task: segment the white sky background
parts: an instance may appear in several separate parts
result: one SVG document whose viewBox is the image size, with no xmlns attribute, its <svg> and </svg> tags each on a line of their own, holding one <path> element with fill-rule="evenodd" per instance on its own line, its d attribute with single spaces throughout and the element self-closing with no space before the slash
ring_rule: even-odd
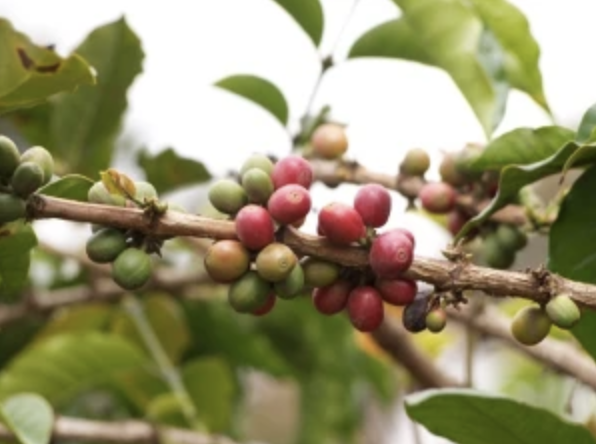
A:
<svg viewBox="0 0 596 444">
<path fill-rule="evenodd" d="M 283 10 L 269 0 L 214 0 L 161 2 L 110 0 L 92 2 L 71 0 L 0 0 L 0 14 L 39 43 L 55 43 L 59 52 L 66 54 L 77 46 L 93 28 L 126 15 L 127 21 L 140 37 L 146 54 L 143 74 L 138 77 L 129 94 L 130 105 L 124 128 L 125 135 L 155 152 L 171 145 L 183 155 L 194 157 L 204 162 L 215 175 L 237 167 L 249 153 L 259 151 L 282 155 L 291 149 L 287 134 L 268 113 L 235 96 L 210 86 L 220 78 L 237 73 L 251 73 L 268 78 L 280 87 L 289 103 L 292 129 L 296 129 L 318 75 L 318 55 L 310 40 Z M 361 34 L 375 25 L 397 16 L 398 10 L 390 0 L 361 0 L 335 52 L 339 65 L 327 73 L 315 101 L 315 110 L 327 103 L 333 107 L 332 116 L 348 124 L 350 143 L 349 155 L 372 169 L 394 174 L 405 151 L 414 146 L 423 146 L 438 160 L 440 150 L 458 149 L 468 141 L 484 141 L 484 136 L 469 107 L 447 75 L 436 69 L 394 60 L 363 59 L 341 63 L 351 44 Z M 596 2 L 589 0 L 514 0 L 516 4 L 528 15 L 532 30 L 542 49 L 541 65 L 547 98 L 558 122 L 565 125 L 576 125 L 584 110 L 596 101 L 596 60 L 593 56 L 593 19 L 596 15 Z M 506 117 L 498 133 L 522 126 L 536 127 L 550 123 L 548 117 L 524 94 L 514 92 L 510 96 Z M 430 229 L 427 221 L 397 213 L 394 218 L 395 224 L 411 226 L 420 241 L 416 254 L 435 255 L 447 240 L 445 233 Z M 328 54 L 352 5 L 352 0 L 322 0 L 327 19 L 321 54 Z M 315 203 L 320 206 L 331 199 L 350 201 L 355 188 L 348 186 L 330 192 L 317 185 Z M 72 238 L 73 230 L 55 230 L 56 224 L 52 222 L 40 225 L 40 237 L 59 243 Z M 396 196 L 396 204 L 404 203 Z"/>
</svg>

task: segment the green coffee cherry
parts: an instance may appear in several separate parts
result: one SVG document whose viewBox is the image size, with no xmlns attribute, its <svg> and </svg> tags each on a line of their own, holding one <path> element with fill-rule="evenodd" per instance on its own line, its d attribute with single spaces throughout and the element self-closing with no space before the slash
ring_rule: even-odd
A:
<svg viewBox="0 0 596 444">
<path fill-rule="evenodd" d="M 430 166 L 430 158 L 428 154 L 424 149 L 420 148 L 415 148 L 408 151 L 405 156 L 400 166 L 400 172 L 407 175 L 412 176 L 422 176 L 426 173 Z"/>
<path fill-rule="evenodd" d="M 425 320 L 427 329 L 434 333 L 438 333 L 442 331 L 445 327 L 447 322 L 447 316 L 445 311 L 441 308 L 435 308 L 428 313 Z"/>
<path fill-rule="evenodd" d="M 251 168 L 242 175 L 242 185 L 251 203 L 266 204 L 273 191 L 273 183 L 270 176 L 263 170 L 256 168 Z"/>
<path fill-rule="evenodd" d="M 248 251 L 239 241 L 233 240 L 221 240 L 210 246 L 204 258 L 204 266 L 209 275 L 214 281 L 223 283 L 235 281 L 243 275 L 249 270 L 250 262 L 250 255 Z"/>
<path fill-rule="evenodd" d="M 443 158 L 439 168 L 439 171 L 442 181 L 447 183 L 455 187 L 458 187 L 467 183 L 467 178 L 456 167 L 456 153 L 446 153 Z"/>
<path fill-rule="evenodd" d="M 44 172 L 38 164 L 31 162 L 22 162 L 15 170 L 11 180 L 11 185 L 15 194 L 23 198 L 26 198 L 37 190 L 42 186 L 44 179 Z"/>
<path fill-rule="evenodd" d="M 151 183 L 143 181 L 135 181 L 135 187 L 136 191 L 134 196 L 137 201 L 143 202 L 146 200 L 157 199 L 158 194 L 155 188 Z"/>
<path fill-rule="evenodd" d="M 304 281 L 305 283 L 303 268 L 298 262 L 287 277 L 283 280 L 274 284 L 274 289 L 277 296 L 283 299 L 292 299 L 298 296 L 304 287 Z"/>
<path fill-rule="evenodd" d="M 44 148 L 40 146 L 36 146 L 28 149 L 21 155 L 20 159 L 20 163 L 28 162 L 32 162 L 37 164 L 43 170 L 44 176 L 42 185 L 47 184 L 52 179 L 54 172 L 54 161 L 52 155 Z"/>
<path fill-rule="evenodd" d="M 513 319 L 511 326 L 511 333 L 516 340 L 522 344 L 530 346 L 535 345 L 542 341 L 549 334 L 552 323 L 549 317 L 543 309 L 537 306 L 528 306 L 517 312 Z"/>
<path fill-rule="evenodd" d="M 123 289 L 131 291 L 139 289 L 148 281 L 151 275 L 152 265 L 150 256 L 145 252 L 136 248 L 126 248 L 115 260 L 112 265 L 112 278 Z"/>
<path fill-rule="evenodd" d="M 281 281 L 287 278 L 297 263 L 297 258 L 293 251 L 287 245 L 280 243 L 271 243 L 258 253 L 256 260 L 257 273 L 264 279 L 273 283 Z"/>
<path fill-rule="evenodd" d="M 20 153 L 17 147 L 12 140 L 5 136 L 0 135 L 0 179 L 6 179 L 10 178 L 19 164 L 20 160 Z"/>
<path fill-rule="evenodd" d="M 262 307 L 266 302 L 271 291 L 271 287 L 269 283 L 262 278 L 254 271 L 249 271 L 229 287 L 228 296 L 228 301 L 234 310 L 241 313 L 249 313 Z"/>
<path fill-rule="evenodd" d="M 88 190 L 88 201 L 93 203 L 123 207 L 126 205 L 126 199 L 122 196 L 114 194 L 110 194 L 102 182 L 97 182 Z"/>
<path fill-rule="evenodd" d="M 303 261 L 302 266 L 304 274 L 305 285 L 315 288 L 324 287 L 328 286 L 334 283 L 339 279 L 341 267 L 334 263 L 319 259 L 309 257 Z"/>
<path fill-rule="evenodd" d="M 563 329 L 570 329 L 581 319 L 581 313 L 579 308 L 569 295 L 565 294 L 559 294 L 553 298 L 546 304 L 545 309 L 548 316 L 554 324 Z"/>
<path fill-rule="evenodd" d="M 248 198 L 245 191 L 241 185 L 229 179 L 222 179 L 214 183 L 210 188 L 208 194 L 209 199 L 212 205 L 219 211 L 226 214 L 235 214 L 244 206 L 248 203 Z"/>
<path fill-rule="evenodd" d="M 127 248 L 126 237 L 121 231 L 113 228 L 102 228 L 89 238 L 86 244 L 86 252 L 90 260 L 99 263 L 108 263 L 113 261 Z"/>
<path fill-rule="evenodd" d="M 488 267 L 499 269 L 507 269 L 512 265 L 515 259 L 515 252 L 509 249 L 503 248 L 499 242 L 495 234 L 491 232 L 483 241 L 480 252 L 481 258 Z"/>
<path fill-rule="evenodd" d="M 8 223 L 26 217 L 26 205 L 24 201 L 12 195 L 0 194 L 0 224 Z"/>
<path fill-rule="evenodd" d="M 505 249 L 513 251 L 517 251 L 523 248 L 527 245 L 527 235 L 517 227 L 512 225 L 506 224 L 500 224 L 495 232 L 495 234 L 499 244 Z"/>
<path fill-rule="evenodd" d="M 253 154 L 244 162 L 242 166 L 240 171 L 240 175 L 243 176 L 248 170 L 253 168 L 257 168 L 263 171 L 270 176 L 272 174 L 274 166 L 273 162 L 266 155 L 262 154 Z"/>
</svg>

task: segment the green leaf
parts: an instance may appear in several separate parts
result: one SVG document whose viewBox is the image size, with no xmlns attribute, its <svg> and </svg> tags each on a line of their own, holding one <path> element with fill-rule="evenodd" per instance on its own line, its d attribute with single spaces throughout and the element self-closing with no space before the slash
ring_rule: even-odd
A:
<svg viewBox="0 0 596 444">
<path fill-rule="evenodd" d="M 562 203 L 557 219 L 551 227 L 549 235 L 548 269 L 570 279 L 588 283 L 596 284 L 596 255 L 592 243 L 586 240 L 592 239 L 594 231 L 594 222 L 596 215 L 596 206 L 594 198 L 594 191 L 596 187 L 596 168 L 592 167 L 584 172 L 580 178 L 576 181 Z M 582 320 L 573 328 L 572 332 L 589 354 L 596 360 L 596 313 L 584 309 L 582 316 Z"/>
<path fill-rule="evenodd" d="M 212 176 L 202 162 L 180 156 L 171 147 L 153 156 L 145 150 L 138 153 L 138 163 L 144 170 L 148 181 L 154 185 L 159 194 L 187 185 L 203 183 L 209 180 Z"/>
<path fill-rule="evenodd" d="M 88 202 L 88 191 L 94 183 L 94 181 L 87 177 L 75 174 L 65 176 L 45 186 L 38 190 L 38 193 L 45 195 L 83 202 Z"/>
<path fill-rule="evenodd" d="M 60 157 L 73 171 L 93 177 L 100 170 L 109 166 L 115 142 L 121 123 L 122 116 L 127 106 L 127 90 L 135 78 L 142 70 L 142 63 L 144 56 L 139 39 L 129 27 L 123 18 L 110 24 L 100 27 L 93 31 L 75 51 L 87 59 L 97 72 L 97 85 L 93 87 L 83 86 L 74 94 L 62 95 L 53 107 L 50 124 L 52 139 L 51 151 L 57 153 Z"/>
<path fill-rule="evenodd" d="M 9 301 L 14 301 L 15 297 L 20 293 L 27 283 L 29 274 L 30 256 L 30 250 L 37 245 L 37 239 L 32 227 L 21 221 L 8 224 L 0 225 L 0 300 Z"/>
<path fill-rule="evenodd" d="M 313 42 L 315 46 L 319 45 L 323 34 L 324 20 L 323 10 L 319 0 L 274 0 L 277 4 L 283 8 L 287 13 L 291 15 L 294 19 L 308 35 Z"/>
<path fill-rule="evenodd" d="M 506 78 L 513 87 L 527 93 L 541 106 L 548 111 L 548 105 L 544 94 L 541 74 L 539 66 L 540 49 L 530 30 L 528 20 L 518 8 L 506 0 L 471 0 L 473 5 L 485 25 L 491 30 L 504 52 L 504 70 Z"/>
<path fill-rule="evenodd" d="M 200 419 L 208 428 L 212 432 L 224 432 L 229 426 L 233 415 L 234 401 L 236 394 L 236 386 L 234 374 L 226 361 L 215 357 L 208 357 L 194 360 L 186 363 L 182 369 L 182 375 L 185 386 L 196 408 Z"/>
<path fill-rule="evenodd" d="M 288 108 L 286 100 L 279 88 L 269 81 L 259 77 L 251 75 L 234 75 L 218 81 L 215 85 L 216 86 L 241 96 L 259 105 L 271 113 L 283 125 L 287 124 L 288 118 Z"/>
<path fill-rule="evenodd" d="M 19 354 L 0 374 L 0 399 L 24 391 L 37 393 L 47 399 L 53 404 L 62 404 L 80 391 L 101 384 L 117 386 L 119 376 L 142 368 L 151 367 L 151 363 L 138 348 L 123 338 L 114 335 L 92 332 L 90 333 L 77 333 L 55 336 L 45 341 L 35 344 Z"/>
<path fill-rule="evenodd" d="M 561 444 L 594 444 L 595 442 L 588 430 L 584 427 L 561 418 L 546 410 L 524 404 L 514 400 L 469 389 L 448 389 L 446 390 L 429 390 L 409 396 L 405 404 L 407 413 L 411 418 L 425 426 L 431 433 L 461 444 L 533 444 L 538 443 Z"/>
<path fill-rule="evenodd" d="M 7 398 L 0 406 L 0 414 L 2 418 L 2 422 L 12 431 L 17 438 L 20 444 L 49 444 L 51 438 L 54 422 L 54 416 L 52 408 L 46 400 L 37 394 L 28 393 L 24 393 Z"/>
<path fill-rule="evenodd" d="M 51 96 L 62 91 L 71 91 L 82 85 L 93 85 L 95 80 L 92 71 L 87 63 L 80 55 L 74 54 L 65 59 L 61 57 L 51 49 L 33 44 L 27 36 L 15 30 L 9 21 L 0 18 L 0 73 L 0 114 L 39 103 Z"/>
<path fill-rule="evenodd" d="M 577 131 L 576 140 L 582 142 L 586 142 L 590 137 L 593 131 L 596 127 L 596 104 L 594 104 L 583 114 L 582 120 Z"/>
<path fill-rule="evenodd" d="M 568 141 L 574 139 L 574 133 L 569 129 L 557 126 L 546 126 L 537 129 L 525 128 L 519 128 L 506 133 L 493 140 L 486 146 L 481 155 L 470 167 L 476 171 L 493 170 L 499 170 L 506 166 L 513 165 L 526 165 L 540 161 L 554 154 Z"/>
<path fill-rule="evenodd" d="M 72 306 L 61 310 L 54 316 L 44 322 L 42 329 L 38 332 L 34 340 L 36 343 L 45 341 L 52 337 L 66 334 L 81 333 L 86 333 L 94 331 L 102 331 L 108 324 L 108 322 L 114 310 L 113 306 L 103 303 L 96 303 Z"/>
</svg>

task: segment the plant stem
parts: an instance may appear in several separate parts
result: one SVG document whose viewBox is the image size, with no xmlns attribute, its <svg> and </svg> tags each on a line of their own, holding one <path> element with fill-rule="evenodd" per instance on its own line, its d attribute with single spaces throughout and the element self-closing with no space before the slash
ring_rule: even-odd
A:
<svg viewBox="0 0 596 444">
<path fill-rule="evenodd" d="M 123 305 L 135 326 L 143 342 L 159 369 L 164 380 L 177 400 L 184 416 L 191 427 L 195 430 L 206 432 L 206 427 L 199 421 L 196 409 L 185 387 L 180 374 L 167 355 L 145 314 L 142 306 L 135 296 L 129 295 L 123 299 Z"/>
</svg>

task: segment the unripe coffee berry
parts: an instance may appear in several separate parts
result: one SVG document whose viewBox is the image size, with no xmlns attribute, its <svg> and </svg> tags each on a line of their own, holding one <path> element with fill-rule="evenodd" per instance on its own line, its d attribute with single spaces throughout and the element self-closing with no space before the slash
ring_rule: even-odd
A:
<svg viewBox="0 0 596 444">
<path fill-rule="evenodd" d="M 260 206 L 251 204 L 244 207 L 236 214 L 235 223 L 236 233 L 242 244 L 250 250 L 260 250 L 274 241 L 274 226 L 272 218 L 267 210 Z"/>
<path fill-rule="evenodd" d="M 0 194 L 0 225 L 6 223 L 12 222 L 18 219 L 25 217 L 26 213 L 26 205 L 24 201 L 12 195 L 4 194 Z"/>
<path fill-rule="evenodd" d="M 208 195 L 209 200 L 215 209 L 224 214 L 234 214 L 247 204 L 248 198 L 244 189 L 241 185 L 234 181 L 229 179 L 221 179 L 216 182 L 209 188 Z"/>
<path fill-rule="evenodd" d="M 421 148 L 413 148 L 407 152 L 400 166 L 400 172 L 406 175 L 413 176 L 423 176 L 428 170 L 430 166 L 430 158 L 427 152 Z"/>
<path fill-rule="evenodd" d="M 145 252 L 136 248 L 126 248 L 116 259 L 112 265 L 112 278 L 123 289 L 132 291 L 140 289 L 149 279 L 151 275 L 152 265 L 150 256 Z"/>
<path fill-rule="evenodd" d="M 343 310 L 347 304 L 348 298 L 353 286 L 349 281 L 341 279 L 326 287 L 315 288 L 312 293 L 312 298 L 315 308 L 321 313 L 327 315 L 337 314 Z"/>
<path fill-rule="evenodd" d="M 563 329 L 570 329 L 581 319 L 581 313 L 579 308 L 569 295 L 565 294 L 559 294 L 553 298 L 546 304 L 545 309 L 548 316 L 554 324 Z"/>
<path fill-rule="evenodd" d="M 446 153 L 444 156 L 439 168 L 439 171 L 442 181 L 456 187 L 462 186 L 468 182 L 466 176 L 459 171 L 456 166 L 456 161 L 457 153 Z"/>
<path fill-rule="evenodd" d="M 231 282 L 239 278 L 248 271 L 250 264 L 250 256 L 248 250 L 239 241 L 233 240 L 221 240 L 210 246 L 204 258 L 204 265 L 207 272 L 212 279 L 217 282 L 224 283 Z"/>
<path fill-rule="evenodd" d="M 552 323 L 546 312 L 537 306 L 529 306 L 522 309 L 516 313 L 511 324 L 511 333 L 516 340 L 522 344 L 530 346 L 537 344 L 543 340 L 549 334 Z"/>
<path fill-rule="evenodd" d="M 279 282 L 287 278 L 297 263 L 297 258 L 293 251 L 287 245 L 280 243 L 271 243 L 258 253 L 256 260 L 257 273 L 264 279 L 272 283 Z"/>
<path fill-rule="evenodd" d="M 375 282 L 375 286 L 386 303 L 397 306 L 404 306 L 413 302 L 417 294 L 417 285 L 415 281 L 403 278 L 397 279 L 379 279 Z"/>
<path fill-rule="evenodd" d="M 498 242 L 503 248 L 508 250 L 517 251 L 523 248 L 527 245 L 527 235 L 517 227 L 512 225 L 506 224 L 500 224 L 495 231 L 495 235 Z"/>
<path fill-rule="evenodd" d="M 261 204 L 266 204 L 273 192 L 273 184 L 269 175 L 263 170 L 256 168 L 251 168 L 242 175 L 241 182 L 250 202 Z"/>
<path fill-rule="evenodd" d="M 243 164 L 240 171 L 240 176 L 242 177 L 249 170 L 253 168 L 257 168 L 263 171 L 270 177 L 273 171 L 274 165 L 270 158 L 264 154 L 256 153 L 250 156 Z"/>
<path fill-rule="evenodd" d="M 413 246 L 408 237 L 399 230 L 391 230 L 376 237 L 373 241 L 369 253 L 369 260 L 372 270 L 378 278 L 383 278 L 394 279 L 409 268 L 413 260 Z"/>
<path fill-rule="evenodd" d="M 88 258 L 97 263 L 106 263 L 113 262 L 127 247 L 127 240 L 125 234 L 116 228 L 103 228 L 93 234 L 86 243 L 86 251 Z"/>
<path fill-rule="evenodd" d="M 318 217 L 318 222 L 326 238 L 332 243 L 338 245 L 348 245 L 359 240 L 365 236 L 366 229 L 359 213 L 352 207 L 345 204 L 336 202 L 327 205 L 320 210 Z"/>
<path fill-rule="evenodd" d="M 491 232 L 483 241 L 480 252 L 480 256 L 483 262 L 489 267 L 499 269 L 507 269 L 515 262 L 515 252 L 509 249 L 503 248 L 499 242 L 495 234 Z"/>
<path fill-rule="evenodd" d="M 279 160 L 274 166 L 272 174 L 272 178 L 275 189 L 278 189 L 285 185 L 292 184 L 300 185 L 309 190 L 313 180 L 313 172 L 310 163 L 302 157 L 295 155 L 291 155 Z"/>
<path fill-rule="evenodd" d="M 447 315 L 445 311 L 441 308 L 435 308 L 428 313 L 425 318 L 426 328 L 430 331 L 434 333 L 438 333 L 442 331 L 445 327 L 447 322 Z"/>
<path fill-rule="evenodd" d="M 348 140 L 344 128 L 337 124 L 327 123 L 319 126 L 314 132 L 311 138 L 311 143 L 313 151 L 316 155 L 326 159 L 334 159 L 342 156 L 348 150 Z"/>
<path fill-rule="evenodd" d="M 377 329 L 381 324 L 384 318 L 384 309 L 381 296 L 375 288 L 370 286 L 359 286 L 350 292 L 347 305 L 347 309 L 350 320 L 353 326 L 358 330 L 362 332 L 371 332 Z"/>
<path fill-rule="evenodd" d="M 271 288 L 270 284 L 253 271 L 249 271 L 236 281 L 230 285 L 228 292 L 228 300 L 233 309 L 240 313 L 250 313 L 261 308 L 267 301 L 271 292 Z"/>
<path fill-rule="evenodd" d="M 6 179 L 10 178 L 20 162 L 20 153 L 14 142 L 6 136 L 0 135 L 0 179 Z"/>
<path fill-rule="evenodd" d="M 467 215 L 456 209 L 454 209 L 448 214 L 447 221 L 447 228 L 452 235 L 456 236 L 463 227 L 470 219 Z"/>
<path fill-rule="evenodd" d="M 392 203 L 391 197 L 389 193 L 383 186 L 376 184 L 368 184 L 361 187 L 356 194 L 354 201 L 354 208 L 360 215 L 365 225 L 374 228 L 379 228 L 387 223 L 391 211 Z"/>
<path fill-rule="evenodd" d="M 311 208 L 311 200 L 309 192 L 303 186 L 292 184 L 279 187 L 271 196 L 267 206 L 272 218 L 281 225 L 289 225 L 298 222 L 306 217 Z"/>
<path fill-rule="evenodd" d="M 43 147 L 39 146 L 35 146 L 28 149 L 21 155 L 20 159 L 20 163 L 31 162 L 35 163 L 43 170 L 44 176 L 43 180 L 42 185 L 49 183 L 53 176 L 54 170 L 54 161 L 52 156 L 48 150 Z"/>
<path fill-rule="evenodd" d="M 44 179 L 44 172 L 40 166 L 32 162 L 22 162 L 15 170 L 11 180 L 12 189 L 15 194 L 23 198 L 26 198 L 42 186 Z"/>
<path fill-rule="evenodd" d="M 455 206 L 456 198 L 457 194 L 454 188 L 450 185 L 444 182 L 429 182 L 422 186 L 419 195 L 423 208 L 432 213 L 437 214 L 445 214 L 453 210 Z"/>
<path fill-rule="evenodd" d="M 338 264 L 320 259 L 310 257 L 305 259 L 302 265 L 304 273 L 305 284 L 311 287 L 325 287 L 331 285 L 339 279 L 341 268 Z"/>
<path fill-rule="evenodd" d="M 297 263 L 293 268 L 289 275 L 284 280 L 274 283 L 274 289 L 278 297 L 285 299 L 292 299 L 298 296 L 303 289 L 305 282 L 303 269 L 300 263 Z"/>
</svg>

